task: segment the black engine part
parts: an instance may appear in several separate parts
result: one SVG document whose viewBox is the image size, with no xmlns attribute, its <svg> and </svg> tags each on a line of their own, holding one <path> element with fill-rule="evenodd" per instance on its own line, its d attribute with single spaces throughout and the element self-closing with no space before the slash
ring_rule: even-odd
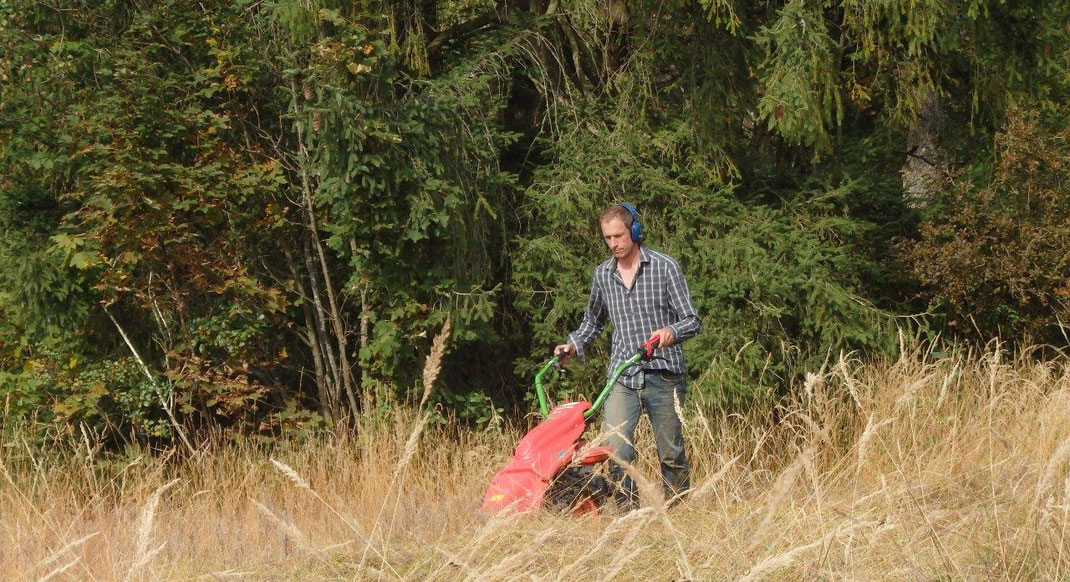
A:
<svg viewBox="0 0 1070 582">
<path fill-rule="evenodd" d="M 586 500 L 591 499 L 597 507 L 601 507 L 607 500 L 611 491 L 609 484 L 604 477 L 596 473 L 593 467 L 589 465 L 568 467 L 557 475 L 548 488 L 545 495 L 545 507 L 552 511 L 560 513 L 571 512 Z"/>
</svg>

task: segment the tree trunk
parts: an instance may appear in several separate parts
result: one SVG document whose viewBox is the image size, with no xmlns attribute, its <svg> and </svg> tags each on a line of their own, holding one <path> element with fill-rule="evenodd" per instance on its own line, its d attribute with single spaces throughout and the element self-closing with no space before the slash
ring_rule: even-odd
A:
<svg viewBox="0 0 1070 582">
<path fill-rule="evenodd" d="M 330 344 L 326 321 L 329 317 L 324 307 L 320 294 L 316 262 L 311 249 L 311 242 L 306 239 L 302 245 L 306 270 L 309 276 L 312 302 L 316 333 L 323 350 L 329 381 L 329 392 L 328 396 L 332 410 L 332 418 L 337 420 L 340 415 L 335 407 L 341 403 L 341 374 Z"/>
<path fill-rule="evenodd" d="M 297 286 L 299 295 L 303 298 L 302 304 L 306 325 L 304 340 L 309 347 L 312 355 L 316 380 L 317 396 L 321 415 L 334 421 L 338 420 L 335 416 L 334 409 L 330 402 L 331 386 L 325 369 L 323 355 L 323 347 L 316 332 L 316 327 L 312 310 L 312 300 L 296 267 L 292 254 L 289 249 L 284 247 L 283 251 L 293 280 Z"/>
<path fill-rule="evenodd" d="M 307 243 L 314 248 L 323 280 L 323 284 L 328 300 L 329 314 L 328 318 L 334 333 L 337 350 L 337 363 L 335 367 L 335 383 L 336 391 L 341 386 L 349 405 L 349 409 L 355 422 L 359 419 L 360 409 L 354 390 L 352 368 L 349 363 L 346 333 L 345 328 L 336 297 L 324 246 L 319 236 L 312 191 L 312 183 L 308 168 L 309 155 L 304 143 L 304 126 L 297 117 L 294 122 L 296 132 L 303 204 L 309 238 Z M 295 82 L 291 85 L 293 97 L 291 103 L 295 114 L 297 109 L 297 88 Z M 313 294 L 322 313 L 323 305 L 319 298 L 318 285 L 313 284 Z M 315 266 L 306 260 L 310 273 L 314 277 Z M 333 350 L 329 350 L 330 360 L 334 360 Z"/>
<path fill-rule="evenodd" d="M 907 137 L 907 156 L 900 170 L 905 200 L 908 206 L 917 209 L 923 209 L 931 205 L 934 193 L 943 190 L 947 185 L 948 173 L 945 154 L 937 140 L 944 126 L 946 116 L 937 96 L 931 90 L 925 96 Z"/>
</svg>

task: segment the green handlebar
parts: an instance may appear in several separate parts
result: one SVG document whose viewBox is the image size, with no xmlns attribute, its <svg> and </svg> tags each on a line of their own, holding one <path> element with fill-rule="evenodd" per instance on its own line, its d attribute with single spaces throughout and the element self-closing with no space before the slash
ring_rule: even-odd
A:
<svg viewBox="0 0 1070 582">
<path fill-rule="evenodd" d="M 617 367 L 606 383 L 604 387 L 588 410 L 583 413 L 584 420 L 588 419 L 596 413 L 610 393 L 615 382 L 624 371 L 642 359 L 643 359 L 643 352 L 637 353 Z"/>
<path fill-rule="evenodd" d="M 549 415 L 549 409 L 547 399 L 542 383 L 542 378 L 548 370 L 559 362 L 560 358 L 556 355 L 535 375 L 535 384 L 538 401 L 541 415 L 545 418 Z"/>
<path fill-rule="evenodd" d="M 614 384 L 624 371 L 645 358 L 649 354 L 644 349 L 648 346 L 645 344 L 637 353 L 617 367 L 608 379 L 605 385 L 588 410 L 582 414 L 586 421 L 598 411 L 611 391 Z M 560 361 L 559 356 L 555 356 L 546 363 L 535 376 L 535 384 L 539 407 L 541 415 L 545 418 L 549 416 L 549 407 L 545 391 L 542 384 L 543 376 Z M 653 346 L 658 345 L 654 342 Z"/>
</svg>

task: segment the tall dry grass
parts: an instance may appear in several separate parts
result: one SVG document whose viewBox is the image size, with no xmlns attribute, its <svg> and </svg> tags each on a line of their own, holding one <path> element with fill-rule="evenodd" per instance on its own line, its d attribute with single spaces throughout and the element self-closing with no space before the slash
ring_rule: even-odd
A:
<svg viewBox="0 0 1070 582">
<path fill-rule="evenodd" d="M 589 517 L 481 515 L 476 509 L 489 478 L 509 457 L 520 433 L 462 431 L 428 425 L 419 410 L 398 411 L 390 422 L 366 422 L 360 435 L 339 434 L 298 445 L 206 445 L 193 457 L 134 456 L 116 465 L 104 466 L 90 448 L 36 451 L 17 438 L 0 449 L 0 577 L 12 580 L 603 580 L 785 580 L 808 579 L 891 580 L 981 579 L 1014 580 L 1070 578 L 1070 376 L 1064 362 L 1043 362 L 994 350 L 939 358 L 915 348 L 894 362 L 868 364 L 844 358 L 812 373 L 790 404 L 746 415 L 715 414 L 692 402 L 683 410 L 694 470 L 694 489 L 688 500 L 667 510 L 659 502 L 650 431 L 641 433 L 639 474 L 649 506 L 637 512 Z M 430 391 L 436 370 L 430 365 L 424 376 Z"/>
</svg>

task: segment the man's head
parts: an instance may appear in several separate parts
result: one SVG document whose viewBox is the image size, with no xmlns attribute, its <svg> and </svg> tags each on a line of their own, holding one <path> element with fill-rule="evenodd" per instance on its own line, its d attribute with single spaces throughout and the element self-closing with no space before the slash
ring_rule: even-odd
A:
<svg viewBox="0 0 1070 582">
<path fill-rule="evenodd" d="M 600 225 L 605 242 L 615 257 L 619 260 L 627 258 L 638 252 L 639 243 L 633 240 L 632 229 L 636 217 L 624 206 L 617 204 L 606 209 L 600 218 Z"/>
</svg>

